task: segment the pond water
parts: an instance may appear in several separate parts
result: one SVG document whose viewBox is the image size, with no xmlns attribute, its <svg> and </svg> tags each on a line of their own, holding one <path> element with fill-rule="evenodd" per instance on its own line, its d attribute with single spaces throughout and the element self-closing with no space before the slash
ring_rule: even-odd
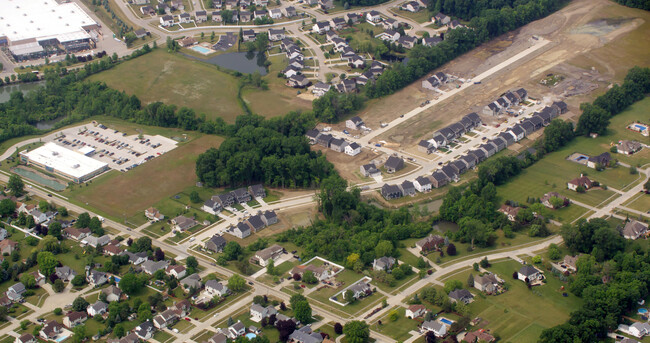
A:
<svg viewBox="0 0 650 343">
<path fill-rule="evenodd" d="M 259 55 L 254 53 L 240 52 L 232 52 L 219 55 L 206 59 L 204 59 L 185 54 L 184 56 L 197 60 L 219 66 L 228 69 L 247 74 L 251 74 L 257 71 L 262 75 L 266 75 L 267 71 L 263 64 L 266 59 L 264 55 Z"/>
<path fill-rule="evenodd" d="M 49 130 L 53 128 L 54 128 L 55 124 L 56 124 L 65 118 L 66 117 L 60 117 L 55 119 L 37 122 L 35 125 L 37 129 L 42 130 Z"/>
<path fill-rule="evenodd" d="M 23 83 L 5 85 L 0 87 L 0 103 L 8 101 L 12 92 L 17 91 L 21 91 L 24 93 L 26 93 L 41 87 L 45 86 L 45 81 L 39 81 L 41 82 Z"/>
<path fill-rule="evenodd" d="M 27 169 L 19 168 L 15 168 L 11 171 L 21 176 L 44 186 L 48 187 L 57 191 L 64 191 L 67 185 L 43 176 L 33 171 Z"/>
<path fill-rule="evenodd" d="M 455 232 L 459 229 L 458 225 L 452 222 L 445 221 L 441 221 L 435 224 L 434 224 L 433 228 L 441 232 L 442 233 L 444 233 L 448 231 Z"/>
</svg>

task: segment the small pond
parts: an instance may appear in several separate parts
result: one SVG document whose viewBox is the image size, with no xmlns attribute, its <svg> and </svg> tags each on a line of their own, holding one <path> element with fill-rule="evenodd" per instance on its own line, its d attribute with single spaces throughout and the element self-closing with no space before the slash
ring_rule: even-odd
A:
<svg viewBox="0 0 650 343">
<path fill-rule="evenodd" d="M 66 117 L 59 117 L 59 118 L 37 122 L 35 125 L 37 129 L 42 130 L 49 130 L 53 128 L 59 122 L 65 118 Z"/>
<path fill-rule="evenodd" d="M 59 182 L 50 178 L 44 176 L 39 173 L 33 171 L 28 169 L 20 168 L 15 168 L 11 171 L 21 176 L 37 183 L 44 186 L 48 187 L 57 191 L 64 191 L 67 185 Z"/>
<path fill-rule="evenodd" d="M 17 91 L 22 91 L 23 93 L 27 93 L 41 87 L 45 86 L 45 81 L 38 81 L 40 82 L 25 83 L 21 83 L 6 85 L 0 87 L 0 103 L 8 101 L 12 92 Z"/>
<path fill-rule="evenodd" d="M 206 59 L 201 58 L 185 54 L 186 57 L 219 66 L 220 67 L 236 71 L 247 74 L 251 74 L 257 71 L 262 75 L 266 75 L 267 71 L 264 65 L 266 59 L 264 54 L 259 54 L 243 52 L 233 52 L 222 54 Z"/>
</svg>

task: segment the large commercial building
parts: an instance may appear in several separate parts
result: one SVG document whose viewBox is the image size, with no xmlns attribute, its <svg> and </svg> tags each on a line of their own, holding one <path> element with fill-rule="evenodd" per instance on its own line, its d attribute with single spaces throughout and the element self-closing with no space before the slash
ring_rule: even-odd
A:
<svg viewBox="0 0 650 343">
<path fill-rule="evenodd" d="M 18 61 L 39 58 L 54 54 L 80 51 L 94 48 L 99 32 L 99 25 L 75 3 L 58 3 L 54 0 L 0 0 L 0 46 L 7 47 L 13 58 Z"/>
<path fill-rule="evenodd" d="M 48 171 L 77 183 L 84 182 L 97 175 L 109 169 L 108 164 L 86 156 L 84 152 L 79 152 L 71 150 L 53 143 L 48 143 L 43 146 L 28 152 L 21 152 L 21 161 L 29 165 L 35 165 Z"/>
</svg>

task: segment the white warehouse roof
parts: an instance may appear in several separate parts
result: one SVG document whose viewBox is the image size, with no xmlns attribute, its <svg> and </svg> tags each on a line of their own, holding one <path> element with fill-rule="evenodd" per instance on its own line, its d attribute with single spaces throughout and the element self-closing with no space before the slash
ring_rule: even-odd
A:
<svg viewBox="0 0 650 343">
<path fill-rule="evenodd" d="M 107 163 L 99 161 L 51 142 L 43 146 L 23 154 L 28 157 L 30 161 L 52 168 L 75 178 L 80 178 L 98 170 L 106 167 Z"/>
<path fill-rule="evenodd" d="M 12 42 L 33 39 L 40 41 L 45 39 L 56 38 L 65 41 L 87 38 L 88 34 L 82 27 L 98 24 L 74 2 L 58 4 L 55 0 L 0 0 L 0 36 L 6 36 Z"/>
</svg>

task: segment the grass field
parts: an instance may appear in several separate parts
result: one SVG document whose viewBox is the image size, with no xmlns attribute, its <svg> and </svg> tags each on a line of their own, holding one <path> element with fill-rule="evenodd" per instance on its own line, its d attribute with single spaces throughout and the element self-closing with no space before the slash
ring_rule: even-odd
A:
<svg viewBox="0 0 650 343">
<path fill-rule="evenodd" d="M 170 54 L 161 49 L 156 49 L 150 53 L 119 65 L 112 69 L 94 75 L 89 79 L 104 82 L 111 87 L 137 96 L 145 103 L 160 101 L 180 107 L 188 107 L 193 109 L 199 114 L 205 114 L 209 120 L 220 116 L 227 122 L 234 122 L 235 117 L 244 113 L 236 101 L 237 81 L 235 77 L 220 71 L 214 66 L 184 57 L 179 54 Z"/>
<path fill-rule="evenodd" d="M 249 88 L 244 89 L 242 97 L 251 108 L 254 113 L 267 117 L 271 117 L 284 115 L 293 110 L 311 110 L 312 106 L 311 101 L 303 99 L 297 97 L 297 90 L 286 86 L 284 77 L 280 78 L 276 75 L 287 66 L 288 62 L 287 57 L 283 56 L 273 56 L 268 59 L 271 63 L 268 74 L 262 78 L 268 82 L 268 90 L 251 89 Z"/>
<path fill-rule="evenodd" d="M 424 8 L 419 11 L 414 13 L 409 11 L 402 10 L 397 7 L 390 9 L 390 11 L 391 11 L 399 16 L 405 17 L 410 19 L 419 23 L 423 23 L 431 21 L 431 13 L 425 8 Z"/>
<path fill-rule="evenodd" d="M 135 215 L 164 198 L 180 192 L 196 183 L 195 166 L 196 156 L 211 147 L 217 147 L 223 140 L 220 136 L 203 136 L 187 143 L 126 173 L 112 171 L 99 177 L 86 187 L 79 186 L 65 192 L 81 203 L 88 203 L 100 211 L 115 218 L 129 218 Z"/>
<path fill-rule="evenodd" d="M 475 294 L 475 301 L 468 306 L 472 317 L 479 317 L 483 319 L 483 326 L 501 337 L 501 342 L 535 342 L 543 329 L 563 323 L 568 319 L 569 313 L 580 307 L 582 303 L 581 299 L 569 293 L 568 297 L 563 297 L 560 287 L 568 285 L 553 277 L 550 273 L 546 273 L 547 283 L 529 290 L 523 282 L 511 278 L 512 273 L 520 268 L 521 264 L 512 260 L 496 262 L 488 269 L 498 275 L 508 283 L 509 289 L 506 293 L 496 296 L 476 296 L 478 291 L 474 289 L 470 290 Z M 469 273 L 474 271 L 467 270 L 450 278 L 462 281 L 464 285 Z"/>
</svg>

